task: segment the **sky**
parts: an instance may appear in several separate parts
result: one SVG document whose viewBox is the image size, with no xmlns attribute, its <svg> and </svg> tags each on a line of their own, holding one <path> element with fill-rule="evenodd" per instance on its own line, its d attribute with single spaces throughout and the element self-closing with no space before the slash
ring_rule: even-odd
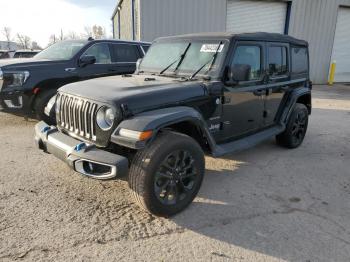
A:
<svg viewBox="0 0 350 262">
<path fill-rule="evenodd" d="M 40 46 L 44 47 L 48 44 L 50 35 L 54 34 L 59 35 L 62 29 L 64 34 L 73 31 L 79 34 L 84 32 L 84 26 L 100 25 L 105 28 L 108 36 L 112 36 L 112 24 L 110 18 L 118 0 L 0 0 L 0 7 L 1 11 L 0 18 L 0 29 L 6 26 L 11 28 L 13 37 L 18 33 L 29 36 L 32 41 L 38 42 Z M 3 36 L 0 32 L 0 40 L 4 40 Z"/>
</svg>

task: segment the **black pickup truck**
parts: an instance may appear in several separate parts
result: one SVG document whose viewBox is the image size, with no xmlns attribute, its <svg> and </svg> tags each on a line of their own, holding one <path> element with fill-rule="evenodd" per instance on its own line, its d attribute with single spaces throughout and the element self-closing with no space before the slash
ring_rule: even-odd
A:
<svg viewBox="0 0 350 262">
<path fill-rule="evenodd" d="M 96 79 L 67 85 L 59 89 L 55 106 L 57 126 L 51 126 L 42 121 L 35 126 L 36 142 L 39 148 L 56 156 L 67 163 L 73 169 L 83 175 L 99 179 L 107 179 L 128 174 L 128 180 L 136 201 L 146 210 L 156 215 L 167 216 L 178 213 L 192 202 L 200 188 L 205 170 L 204 153 L 217 157 L 253 146 L 275 135 L 278 144 L 290 148 L 296 148 L 302 143 L 308 126 L 308 118 L 311 113 L 311 94 L 312 84 L 309 78 L 308 43 L 285 35 L 264 33 L 244 34 L 218 33 L 161 38 L 154 42 L 140 64 L 135 74 Z"/>
<path fill-rule="evenodd" d="M 58 88 L 66 84 L 92 78 L 129 73 L 133 73 L 136 68 L 136 61 L 143 57 L 150 44 L 142 42 L 134 42 L 114 40 L 71 40 L 57 43 L 49 47 L 32 58 L 28 58 L 6 59 L 0 60 L 0 109 L 5 112 L 28 116 L 34 116 L 40 119 L 48 120 L 44 113 L 44 109 L 51 97 L 54 96 Z"/>
</svg>

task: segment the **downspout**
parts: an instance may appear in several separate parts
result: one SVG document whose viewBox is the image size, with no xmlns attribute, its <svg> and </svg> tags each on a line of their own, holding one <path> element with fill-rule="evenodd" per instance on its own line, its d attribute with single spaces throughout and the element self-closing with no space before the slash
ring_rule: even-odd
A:
<svg viewBox="0 0 350 262">
<path fill-rule="evenodd" d="M 115 15 L 114 18 L 112 20 L 112 25 L 113 35 L 113 39 L 115 39 Z"/>
<path fill-rule="evenodd" d="M 131 0 L 132 17 L 132 39 L 135 40 L 135 9 L 134 11 L 135 4 L 135 0 Z"/>
<path fill-rule="evenodd" d="M 120 10 L 118 10 L 118 39 L 121 39 L 121 31 L 120 16 Z"/>
<path fill-rule="evenodd" d="M 292 2 L 290 1 L 288 1 L 287 4 L 286 22 L 285 23 L 284 34 L 287 35 L 289 34 L 290 19 L 291 15 Z"/>
</svg>

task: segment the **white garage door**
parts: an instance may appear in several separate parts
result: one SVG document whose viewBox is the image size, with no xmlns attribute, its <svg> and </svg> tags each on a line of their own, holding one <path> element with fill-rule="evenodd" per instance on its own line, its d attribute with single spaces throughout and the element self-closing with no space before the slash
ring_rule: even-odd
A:
<svg viewBox="0 0 350 262">
<path fill-rule="evenodd" d="M 336 67 L 335 82 L 350 82 L 350 8 L 340 8 L 339 11 L 334 43 L 333 49 L 332 60 L 333 61 L 335 60 L 337 65 Z"/>
<path fill-rule="evenodd" d="M 250 1 L 228 0 L 227 5 L 227 10 L 226 31 L 235 33 L 254 32 L 263 32 L 284 33 L 285 26 L 287 13 L 287 3 L 278 2 L 258 1 Z"/>
</svg>

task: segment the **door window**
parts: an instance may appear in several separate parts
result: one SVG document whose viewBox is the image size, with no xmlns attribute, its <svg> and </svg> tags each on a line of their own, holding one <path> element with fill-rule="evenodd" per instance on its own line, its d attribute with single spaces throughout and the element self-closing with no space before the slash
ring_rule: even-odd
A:
<svg viewBox="0 0 350 262">
<path fill-rule="evenodd" d="M 110 64 L 111 62 L 111 57 L 108 45 L 109 44 L 103 43 L 99 44 L 95 44 L 92 46 L 87 50 L 85 52 L 83 55 L 84 56 L 95 56 L 96 60 L 96 64 Z"/>
<path fill-rule="evenodd" d="M 139 53 L 136 45 L 120 44 L 113 44 L 111 45 L 112 57 L 112 61 L 115 62 L 135 62 L 140 58 L 140 54 Z"/>
<path fill-rule="evenodd" d="M 260 79 L 261 73 L 261 48 L 258 46 L 247 45 L 247 46 L 242 45 L 237 47 L 234 56 L 232 65 L 246 65 L 250 66 L 250 75 L 249 80 L 256 80 Z"/>
<path fill-rule="evenodd" d="M 287 59 L 287 49 L 286 47 L 278 46 L 272 46 L 270 47 L 269 48 L 269 75 L 273 77 L 282 76 L 287 74 L 288 72 Z"/>
</svg>

